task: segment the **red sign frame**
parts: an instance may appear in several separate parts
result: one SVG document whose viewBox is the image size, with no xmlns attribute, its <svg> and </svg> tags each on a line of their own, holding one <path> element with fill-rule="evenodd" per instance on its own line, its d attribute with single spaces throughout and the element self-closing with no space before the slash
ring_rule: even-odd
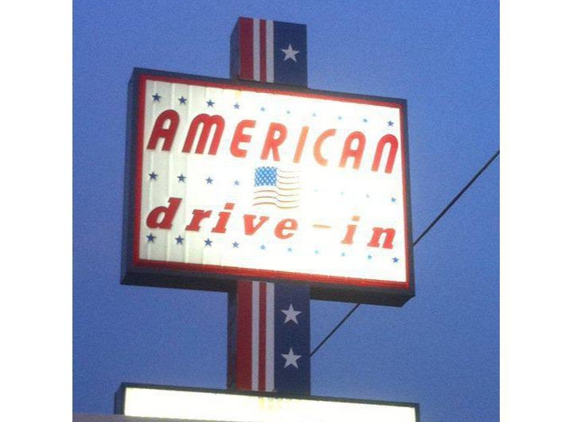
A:
<svg viewBox="0 0 573 422">
<path fill-rule="evenodd" d="M 414 280 L 409 185 L 406 107 L 406 100 L 332 92 L 246 81 L 230 80 L 135 68 L 130 84 L 126 164 L 126 205 L 124 215 L 124 255 L 122 265 L 122 284 L 221 291 L 234 291 L 236 279 L 256 280 L 276 282 L 302 283 L 311 287 L 311 296 L 316 299 L 379 304 L 400 307 L 414 295 Z M 401 118 L 401 143 L 403 198 L 405 232 L 406 282 L 396 282 L 280 271 L 259 270 L 255 269 L 148 260 L 139 258 L 139 246 L 141 211 L 143 137 L 145 86 L 147 80 L 160 81 L 219 88 L 226 88 L 265 93 L 279 93 L 315 99 L 333 99 L 337 101 L 386 106 L 399 109 Z"/>
</svg>

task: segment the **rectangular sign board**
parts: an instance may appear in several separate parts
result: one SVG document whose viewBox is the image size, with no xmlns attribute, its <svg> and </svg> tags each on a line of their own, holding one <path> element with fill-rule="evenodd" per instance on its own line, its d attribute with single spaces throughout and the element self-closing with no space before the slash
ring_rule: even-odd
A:
<svg viewBox="0 0 573 422">
<path fill-rule="evenodd" d="M 400 306 L 414 295 L 413 267 L 408 176 L 406 104 L 403 100 L 330 92 L 245 81 L 227 80 L 140 69 L 135 69 L 130 86 L 130 99 L 126 207 L 124 242 L 123 284 L 133 284 L 229 291 L 237 279 L 310 284 L 313 298 Z"/>
<path fill-rule="evenodd" d="M 346 422 L 353 420 L 364 422 L 419 422 L 419 405 L 414 403 L 397 403 L 367 400 L 356 400 L 316 397 L 302 399 L 300 396 L 282 397 L 270 394 L 255 393 L 231 393 L 226 391 L 143 385 L 122 384 L 117 394 L 115 413 L 137 417 L 186 419 L 207 421 L 248 422 L 278 421 L 283 422 Z"/>
</svg>

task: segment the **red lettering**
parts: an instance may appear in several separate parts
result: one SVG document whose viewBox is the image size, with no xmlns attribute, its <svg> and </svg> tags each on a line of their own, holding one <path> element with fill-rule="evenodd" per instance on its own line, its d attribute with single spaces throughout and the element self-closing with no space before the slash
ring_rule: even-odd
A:
<svg viewBox="0 0 573 422">
<path fill-rule="evenodd" d="M 249 143 L 251 140 L 251 135 L 243 133 L 244 128 L 254 128 L 256 124 L 256 120 L 242 120 L 237 126 L 235 130 L 232 142 L 230 148 L 232 155 L 236 157 L 243 158 L 247 155 L 247 150 L 241 149 L 239 144 L 244 143 Z"/>
<path fill-rule="evenodd" d="M 393 249 L 393 242 L 395 235 L 395 229 L 386 229 L 375 227 L 372 229 L 373 233 L 370 241 L 366 246 L 373 247 L 380 247 L 380 238 L 382 234 L 385 234 L 384 242 L 382 246 L 385 249 Z"/>
<path fill-rule="evenodd" d="M 343 244 L 349 244 L 349 245 L 353 244 L 353 239 L 357 226 L 358 225 L 352 224 L 348 224 L 347 227 L 346 234 L 344 238 L 341 242 Z M 359 216 L 353 216 L 352 219 L 353 222 L 359 222 L 360 218 Z"/>
<path fill-rule="evenodd" d="M 280 239 L 287 239 L 293 236 L 298 227 L 298 222 L 293 219 L 283 219 L 276 225 L 275 230 L 275 236 Z M 287 231 L 292 231 L 288 234 Z"/>
<path fill-rule="evenodd" d="M 148 144 L 147 149 L 155 150 L 160 139 L 163 138 L 164 140 L 162 147 L 162 151 L 170 151 L 179 123 L 179 114 L 174 110 L 166 110 L 158 116 L 154 125 Z"/>
<path fill-rule="evenodd" d="M 192 211 L 193 215 L 191 222 L 188 226 L 186 226 L 185 230 L 198 232 L 200 229 L 200 225 L 202 221 L 203 220 L 210 217 L 213 211 L 209 210 L 202 210 L 196 209 Z"/>
<path fill-rule="evenodd" d="M 301 158 L 302 154 L 305 144 L 309 129 L 309 127 L 307 126 L 303 126 L 300 134 L 299 139 L 296 150 L 293 162 L 295 163 L 299 163 Z"/>
<path fill-rule="evenodd" d="M 347 161 L 349 157 L 354 159 L 353 169 L 359 169 L 366 141 L 364 134 L 358 131 L 355 131 L 348 135 L 348 137 L 346 138 L 342 153 L 340 163 L 340 168 L 345 168 Z M 358 140 L 358 144 L 354 149 L 352 146 L 354 140 Z"/>
<path fill-rule="evenodd" d="M 272 152 L 274 162 L 275 161 L 280 161 L 279 153 L 278 149 L 281 144 L 286 140 L 287 134 L 287 129 L 284 125 L 279 123 L 271 122 L 268 129 L 264 145 L 261 154 L 261 159 L 264 160 L 268 159 L 269 152 L 273 151 Z"/>
<path fill-rule="evenodd" d="M 216 225 L 211 231 L 215 233 L 225 233 L 226 231 L 226 226 L 230 217 L 231 213 L 229 212 L 223 211 L 218 214 L 220 216 Z M 235 204 L 231 203 L 226 203 L 224 209 L 229 211 L 233 209 Z"/>
<path fill-rule="evenodd" d="M 211 136 L 211 130 L 215 125 L 215 128 L 208 154 L 211 155 L 216 155 L 218 149 L 225 125 L 225 121 L 223 117 L 219 115 L 212 116 L 205 114 L 200 114 L 195 117 L 191 123 L 182 151 L 182 152 L 189 153 L 192 147 L 198 131 L 200 130 L 199 139 L 197 146 L 194 152 L 197 154 L 203 154 L 205 150 L 208 140 Z M 201 131 L 199 128 L 201 125 Z"/>
<path fill-rule="evenodd" d="M 243 216 L 244 222 L 245 234 L 250 236 L 254 234 L 265 222 L 269 220 L 269 216 L 261 216 L 259 221 L 255 226 L 254 221 L 254 219 L 258 217 L 250 214 L 246 214 Z"/>
<path fill-rule="evenodd" d="M 336 129 L 328 129 L 319 136 L 316 141 L 314 147 L 314 157 L 317 163 L 323 166 L 326 166 L 328 162 L 324 157 L 321 152 L 321 148 L 323 143 L 327 138 L 336 135 Z"/>
<path fill-rule="evenodd" d="M 171 229 L 174 217 L 182 200 L 181 198 L 168 198 L 169 205 L 157 207 L 150 212 L 146 220 L 146 225 L 150 228 Z"/>
<path fill-rule="evenodd" d="M 383 151 L 386 144 L 389 144 L 390 149 L 386 163 L 385 169 L 385 173 L 391 173 L 393 168 L 394 163 L 398 148 L 398 140 L 394 135 L 388 134 L 381 138 L 377 146 L 372 166 L 372 171 L 377 171 L 379 169 Z"/>
</svg>

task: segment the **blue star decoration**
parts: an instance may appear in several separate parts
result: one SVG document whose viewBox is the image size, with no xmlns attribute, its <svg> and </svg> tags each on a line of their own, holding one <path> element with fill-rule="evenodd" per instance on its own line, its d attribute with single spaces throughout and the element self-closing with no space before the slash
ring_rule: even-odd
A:
<svg viewBox="0 0 573 422">
<path fill-rule="evenodd" d="M 367 258 L 369 260 L 373 259 L 372 258 L 372 255 L 368 255 Z"/>
<path fill-rule="evenodd" d="M 342 120 L 343 119 L 342 116 L 338 116 L 338 120 Z"/>
<path fill-rule="evenodd" d="M 208 107 L 213 107 L 215 103 L 210 99 L 206 102 Z"/>
<path fill-rule="evenodd" d="M 239 243 L 235 241 L 232 245 L 233 245 L 233 248 L 239 248 Z"/>
<path fill-rule="evenodd" d="M 343 251 L 341 254 L 341 257 L 345 257 L 346 255 L 345 251 L 344 253 Z"/>
<path fill-rule="evenodd" d="M 392 197 L 391 200 L 392 203 L 396 203 L 396 198 L 394 197 Z"/>
<path fill-rule="evenodd" d="M 388 126 L 391 127 L 394 125 L 394 122 L 390 120 L 390 121 L 387 122 Z"/>
<path fill-rule="evenodd" d="M 205 247 L 211 247 L 213 242 L 213 241 L 208 238 L 209 239 L 204 240 L 205 244 Z"/>
<path fill-rule="evenodd" d="M 181 105 L 185 105 L 187 100 L 185 97 L 182 96 L 178 99 Z"/>
<path fill-rule="evenodd" d="M 266 110 L 266 108 L 265 107 L 261 107 L 260 110 L 261 112 L 265 112 Z"/>
<path fill-rule="evenodd" d="M 150 180 L 157 180 L 158 175 L 154 172 L 153 172 L 149 174 L 150 178 Z"/>
<path fill-rule="evenodd" d="M 396 257 L 392 258 L 392 260 L 394 263 L 398 263 L 399 261 L 400 260 Z"/>
<path fill-rule="evenodd" d="M 180 236 L 179 235 L 176 239 L 177 244 L 183 244 L 183 242 L 184 238 Z"/>
<path fill-rule="evenodd" d="M 364 123 L 368 123 L 368 119 L 364 118 L 362 119 Z"/>
<path fill-rule="evenodd" d="M 261 251 L 262 250 L 266 250 L 266 246 L 264 244 L 260 246 Z"/>
<path fill-rule="evenodd" d="M 239 186 L 240 185 L 240 181 L 239 180 L 235 180 L 234 183 L 235 186 Z"/>
<path fill-rule="evenodd" d="M 319 250 L 315 250 L 314 253 L 318 255 L 319 254 Z"/>
<path fill-rule="evenodd" d="M 292 252 L 293 251 L 292 247 L 290 247 L 286 250 L 289 252 Z"/>
<path fill-rule="evenodd" d="M 318 115 L 316 113 L 312 113 L 312 117 L 316 117 Z"/>
<path fill-rule="evenodd" d="M 186 176 L 185 176 L 182 174 L 178 176 L 177 177 L 180 183 L 181 182 L 185 182 Z"/>
<path fill-rule="evenodd" d="M 233 109 L 240 109 L 240 107 L 239 103 L 235 103 L 233 107 L 235 108 Z"/>
<path fill-rule="evenodd" d="M 208 185 L 209 184 L 213 184 L 213 179 L 211 177 L 207 177 L 209 178 L 205 179 Z"/>
<path fill-rule="evenodd" d="M 147 241 L 153 243 L 156 237 L 155 235 L 154 237 L 154 235 L 150 233 L 151 234 L 147 235 Z"/>
<path fill-rule="evenodd" d="M 154 103 L 155 101 L 158 102 L 160 101 L 161 97 L 158 93 L 156 93 L 153 95 L 152 96 Z"/>
</svg>

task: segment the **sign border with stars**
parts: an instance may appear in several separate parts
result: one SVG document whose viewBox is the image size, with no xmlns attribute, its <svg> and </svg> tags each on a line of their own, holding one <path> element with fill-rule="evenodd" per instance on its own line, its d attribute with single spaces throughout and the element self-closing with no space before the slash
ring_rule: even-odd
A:
<svg viewBox="0 0 573 422">
<path fill-rule="evenodd" d="M 281 282 L 302 283 L 311 287 L 311 295 L 313 299 L 373 304 L 392 306 L 401 306 L 415 295 L 412 236 L 408 156 L 406 100 L 400 99 L 310 89 L 305 87 L 298 87 L 240 80 L 233 80 L 139 68 L 134 68 L 129 87 L 128 103 L 125 187 L 122 273 L 121 284 L 133 285 L 231 292 L 235 290 L 235 281 L 239 279 Z M 136 258 L 136 241 L 139 237 L 137 206 L 138 183 L 141 184 L 141 175 L 137 175 L 138 161 L 138 142 L 142 124 L 140 116 L 140 97 L 143 84 L 147 79 L 177 83 L 192 83 L 208 86 L 232 89 L 239 89 L 257 92 L 303 95 L 314 98 L 345 100 L 367 104 L 390 105 L 400 110 L 402 127 L 401 144 L 403 159 L 403 175 L 406 249 L 406 282 L 382 283 L 375 287 L 361 283 L 359 279 L 351 279 L 347 277 L 318 276 L 310 274 L 288 273 L 284 274 L 276 271 L 235 269 L 223 267 L 209 268 L 200 265 L 188 264 L 146 262 Z"/>
</svg>

